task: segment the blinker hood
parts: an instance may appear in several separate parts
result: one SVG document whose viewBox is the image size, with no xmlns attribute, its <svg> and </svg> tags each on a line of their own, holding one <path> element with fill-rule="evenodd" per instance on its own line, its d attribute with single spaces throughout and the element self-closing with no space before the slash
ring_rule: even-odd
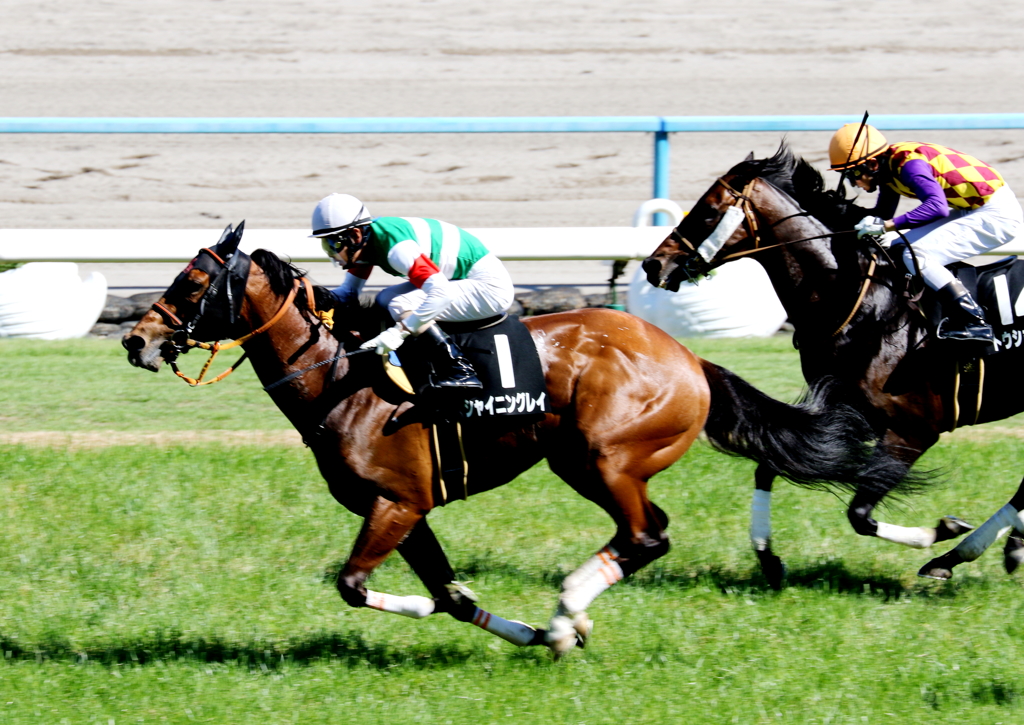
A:
<svg viewBox="0 0 1024 725">
<path fill-rule="evenodd" d="M 206 273 L 211 281 L 199 304 L 196 316 L 184 326 L 187 335 L 199 341 L 207 342 L 222 339 L 229 336 L 229 330 L 237 321 L 250 269 L 250 257 L 238 249 L 244 227 L 244 220 L 234 229 L 228 224 L 217 244 L 211 249 L 202 249 L 192 264 L 192 268 L 197 268 Z"/>
</svg>

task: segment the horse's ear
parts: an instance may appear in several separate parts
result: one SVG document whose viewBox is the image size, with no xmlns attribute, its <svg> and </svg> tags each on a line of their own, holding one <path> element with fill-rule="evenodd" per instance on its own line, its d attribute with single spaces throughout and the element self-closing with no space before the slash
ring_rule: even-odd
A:
<svg viewBox="0 0 1024 725">
<path fill-rule="evenodd" d="M 754 153 L 752 150 L 744 160 L 744 162 L 750 162 L 754 161 Z"/>
<path fill-rule="evenodd" d="M 243 220 L 231 233 L 230 229 L 230 225 L 216 248 L 218 255 L 225 259 L 236 251 L 241 240 L 245 222 Z"/>
<path fill-rule="evenodd" d="M 218 241 L 215 246 L 219 245 L 225 241 L 233 231 L 232 225 L 229 223 L 222 233 Z"/>
</svg>

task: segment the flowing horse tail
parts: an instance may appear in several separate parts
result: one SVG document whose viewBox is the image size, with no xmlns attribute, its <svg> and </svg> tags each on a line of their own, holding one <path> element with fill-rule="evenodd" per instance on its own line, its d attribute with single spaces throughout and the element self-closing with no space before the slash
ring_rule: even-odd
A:
<svg viewBox="0 0 1024 725">
<path fill-rule="evenodd" d="M 750 458 L 799 485 L 823 490 L 852 492 L 864 487 L 882 492 L 911 493 L 925 486 L 925 477 L 908 474 L 907 465 L 877 446 L 877 434 L 864 416 L 851 406 L 835 401 L 837 384 L 828 378 L 813 383 L 800 402 L 789 404 L 773 399 L 730 371 L 705 360 L 700 360 L 711 390 L 711 407 L 704 430 L 713 447 L 728 454 Z"/>
</svg>

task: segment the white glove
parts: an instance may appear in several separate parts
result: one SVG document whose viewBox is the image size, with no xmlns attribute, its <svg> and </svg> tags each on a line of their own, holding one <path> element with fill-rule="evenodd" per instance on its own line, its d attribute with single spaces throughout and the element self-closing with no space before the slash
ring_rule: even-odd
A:
<svg viewBox="0 0 1024 725">
<path fill-rule="evenodd" d="M 878 217 L 870 216 L 864 218 L 853 227 L 856 232 L 859 239 L 866 237 L 882 237 L 885 233 L 884 220 Z"/>
<path fill-rule="evenodd" d="M 384 331 L 376 337 L 360 345 L 360 349 L 373 349 L 378 355 L 385 356 L 396 349 L 401 346 L 404 340 L 410 333 L 400 323 Z"/>
</svg>

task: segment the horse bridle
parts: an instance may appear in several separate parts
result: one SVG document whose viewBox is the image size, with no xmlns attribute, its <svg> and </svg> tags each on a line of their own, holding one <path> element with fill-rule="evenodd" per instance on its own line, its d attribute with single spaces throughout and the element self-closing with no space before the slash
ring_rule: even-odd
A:
<svg viewBox="0 0 1024 725">
<path fill-rule="evenodd" d="M 214 359 L 220 351 L 240 346 L 253 337 L 270 329 L 281 319 L 296 296 L 301 282 L 307 287 L 307 302 L 312 313 L 322 318 L 326 313 L 317 313 L 309 282 L 304 278 L 297 278 L 285 301 L 275 315 L 262 326 L 227 343 L 198 341 L 191 337 L 211 304 L 215 303 L 222 288 L 227 298 L 227 311 L 229 323 L 233 326 L 237 319 L 242 296 L 248 276 L 248 266 L 242 274 L 238 267 L 249 260 L 248 255 L 237 250 L 223 259 L 211 249 L 204 248 L 181 274 L 179 279 L 195 267 L 212 276 L 213 280 L 200 297 L 196 313 L 189 321 L 183 321 L 160 301 L 154 303 L 153 307 L 164 319 L 165 325 L 173 330 L 171 337 L 165 344 L 164 357 L 176 375 L 193 387 L 213 384 L 224 379 L 242 364 L 248 355 L 247 351 L 228 369 L 211 380 L 203 380 Z M 197 378 L 191 378 L 180 371 L 176 364 L 176 358 L 194 348 L 209 350 L 211 354 Z M 219 267 L 214 276 L 213 269 L 205 269 L 204 254 Z"/>
<path fill-rule="evenodd" d="M 733 198 L 728 207 L 734 207 L 738 202 L 748 229 L 748 235 L 753 239 L 754 245 L 751 249 L 744 250 L 727 255 L 721 259 L 721 263 L 771 249 L 798 243 L 833 237 L 838 234 L 854 232 L 833 232 L 762 246 L 760 230 L 755 212 L 755 205 L 751 197 L 750 192 L 754 184 L 760 177 L 756 176 L 745 184 L 742 191 L 738 191 L 723 177 L 718 177 L 715 183 L 723 186 Z M 830 337 L 836 337 L 846 328 L 862 304 L 872 280 L 877 265 L 878 255 L 873 254 L 857 298 L 849 314 Z M 689 275 L 690 260 L 704 259 L 705 264 L 709 264 L 711 259 L 705 259 L 700 253 L 700 247 L 696 247 L 675 228 L 671 235 L 692 251 L 683 272 Z M 802 211 L 782 218 L 772 223 L 770 229 L 798 216 L 810 216 L 809 212 Z"/>
</svg>

